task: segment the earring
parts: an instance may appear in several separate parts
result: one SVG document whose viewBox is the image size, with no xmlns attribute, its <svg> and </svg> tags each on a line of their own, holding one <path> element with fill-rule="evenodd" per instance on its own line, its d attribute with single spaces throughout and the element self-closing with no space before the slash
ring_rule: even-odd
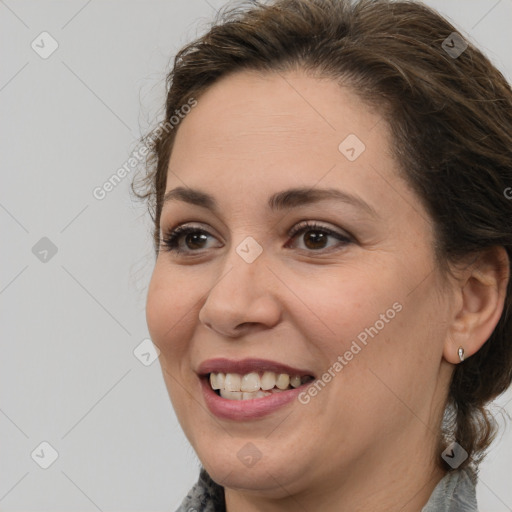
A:
<svg viewBox="0 0 512 512">
<path fill-rule="evenodd" d="M 458 355 L 461 363 L 462 362 L 463 362 L 465 358 L 464 355 L 464 349 L 462 346 L 458 348 Z"/>
</svg>

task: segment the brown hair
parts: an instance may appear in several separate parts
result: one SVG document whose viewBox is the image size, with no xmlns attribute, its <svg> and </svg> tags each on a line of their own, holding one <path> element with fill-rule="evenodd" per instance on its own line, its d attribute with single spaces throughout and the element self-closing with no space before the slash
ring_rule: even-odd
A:
<svg viewBox="0 0 512 512">
<path fill-rule="evenodd" d="M 192 98 L 197 98 L 217 80 L 232 72 L 246 69 L 277 72 L 300 69 L 314 76 L 329 77 L 349 86 L 364 100 L 378 109 L 387 121 L 393 137 L 393 152 L 401 172 L 415 191 L 431 216 L 436 230 L 436 253 L 442 266 L 494 246 L 504 246 L 512 261 L 512 201 L 504 194 L 512 184 L 512 91 L 506 79 L 472 43 L 458 56 L 448 53 L 445 41 L 453 48 L 454 40 L 449 38 L 456 29 L 435 11 L 419 3 L 408 1 L 372 0 L 277 0 L 266 4 L 246 3 L 222 13 L 206 34 L 179 51 L 167 79 L 166 121 Z M 456 367 L 451 383 L 442 436 L 443 443 L 455 439 L 470 455 L 462 466 L 482 459 L 496 432 L 495 423 L 485 405 L 509 387 L 512 379 L 512 285 L 509 281 L 504 312 L 492 335 L 477 353 Z M 151 133 L 144 139 L 150 148 L 146 176 L 133 187 L 139 197 L 147 201 L 154 224 L 155 250 L 159 248 L 160 215 L 170 156 L 177 128 L 163 135 Z"/>
</svg>

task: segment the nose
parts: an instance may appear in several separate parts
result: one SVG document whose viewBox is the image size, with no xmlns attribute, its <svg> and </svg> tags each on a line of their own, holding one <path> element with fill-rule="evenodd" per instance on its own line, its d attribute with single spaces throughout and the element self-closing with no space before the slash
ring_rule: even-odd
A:
<svg viewBox="0 0 512 512">
<path fill-rule="evenodd" d="M 278 282 L 272 272 L 268 269 L 266 260 L 262 255 L 251 263 L 246 263 L 233 249 L 233 254 L 222 268 L 222 273 L 215 276 L 215 280 L 199 313 L 199 321 L 209 329 L 224 337 L 236 338 L 248 334 L 248 332 L 271 328 L 280 321 L 282 310 L 275 292 Z"/>
</svg>

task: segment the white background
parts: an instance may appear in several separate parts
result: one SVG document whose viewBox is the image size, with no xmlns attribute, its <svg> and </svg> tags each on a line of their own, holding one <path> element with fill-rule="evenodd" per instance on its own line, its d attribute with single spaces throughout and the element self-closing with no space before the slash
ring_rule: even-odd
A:
<svg viewBox="0 0 512 512">
<path fill-rule="evenodd" d="M 164 76 L 174 52 L 204 29 L 222 0 L 123 0 L 38 1 L 0 0 L 0 90 L 1 154 L 0 223 L 2 238 L 2 263 L 0 267 L 0 324 L 2 328 L 0 366 L 0 511 L 66 511 L 91 510 L 174 511 L 198 476 L 198 462 L 179 427 L 169 402 L 158 362 L 146 367 L 133 355 L 133 349 L 148 336 L 144 313 L 146 289 L 153 263 L 149 221 L 143 206 L 132 203 L 129 193 L 130 175 L 100 202 L 92 195 L 128 158 L 140 133 L 153 123 L 164 100 Z M 512 0 L 439 0 L 426 2 L 451 18 L 466 36 L 478 43 L 511 81 L 512 77 Z M 509 425 L 506 435 L 499 438 L 482 469 L 478 493 L 481 512 L 512 511 L 512 429 Z M 43 440 L 51 444 L 60 456 L 48 469 L 41 469 L 30 456 Z M 48 59 L 42 59 L 30 46 L 43 30 L 49 32 L 60 46 Z M 48 237 L 59 251 L 44 264 L 31 251 L 40 238 Z M 512 413 L 512 392 L 498 400 Z M 49 449 L 38 450 L 40 463 L 51 455 Z"/>
</svg>

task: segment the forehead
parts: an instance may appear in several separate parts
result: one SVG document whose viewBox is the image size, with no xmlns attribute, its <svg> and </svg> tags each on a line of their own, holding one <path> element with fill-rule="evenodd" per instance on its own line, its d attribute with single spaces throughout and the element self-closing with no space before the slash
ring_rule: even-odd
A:
<svg viewBox="0 0 512 512">
<path fill-rule="evenodd" d="M 170 161 L 166 190 L 182 185 L 213 191 L 238 191 L 249 198 L 263 189 L 267 197 L 277 190 L 294 185 L 311 187 L 321 182 L 323 186 L 336 186 L 342 184 L 348 192 L 364 188 L 376 179 L 374 167 L 381 173 L 394 173 L 395 163 L 390 155 L 387 124 L 351 91 L 332 80 L 314 78 L 298 72 L 284 74 L 243 71 L 224 77 L 208 89 L 198 100 L 198 104 L 180 123 Z"/>
<path fill-rule="evenodd" d="M 380 124 L 380 131 L 383 136 L 387 127 L 385 123 L 379 123 L 381 116 L 367 106 L 347 87 L 343 87 L 331 79 L 314 78 L 299 72 L 287 73 L 261 73 L 253 71 L 244 71 L 228 75 L 211 86 L 198 100 L 198 104 L 181 124 L 178 131 L 177 140 L 192 136 L 206 148 L 231 141 L 244 142 L 248 137 L 253 141 L 277 141 L 267 149 L 287 149 L 278 142 L 286 141 L 291 148 L 299 149 L 307 138 L 312 139 L 307 150 L 329 151 L 350 132 L 364 140 L 376 125 Z M 319 145 L 319 138 L 326 139 Z"/>
</svg>

